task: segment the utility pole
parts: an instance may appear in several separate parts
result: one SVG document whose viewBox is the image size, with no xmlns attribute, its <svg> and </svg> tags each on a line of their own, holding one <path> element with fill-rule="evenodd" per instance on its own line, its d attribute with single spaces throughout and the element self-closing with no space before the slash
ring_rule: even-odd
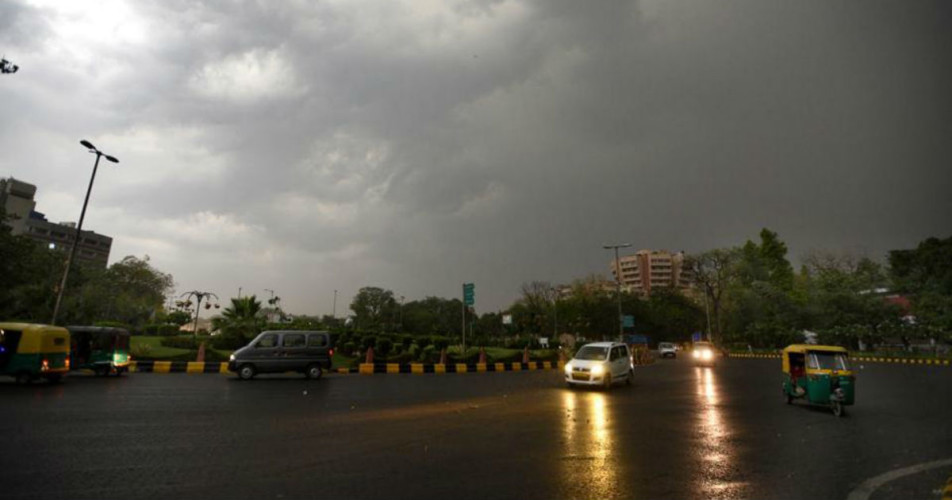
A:
<svg viewBox="0 0 952 500">
<path fill-rule="evenodd" d="M 622 312 L 621 289 L 622 272 L 620 266 L 619 249 L 631 247 L 631 244 L 625 243 L 626 244 L 607 245 L 603 245 L 604 249 L 614 249 L 615 261 L 616 289 L 618 316 L 619 334 L 619 340 L 623 339 L 623 317 Z"/>
<path fill-rule="evenodd" d="M 332 311 L 332 316 L 336 321 L 336 304 L 337 300 L 338 290 L 335 289 L 334 292 L 333 304 Z"/>
<path fill-rule="evenodd" d="M 242 288 L 243 287 L 239 286 L 238 291 L 238 299 L 242 298 L 241 297 L 242 292 Z"/>
</svg>

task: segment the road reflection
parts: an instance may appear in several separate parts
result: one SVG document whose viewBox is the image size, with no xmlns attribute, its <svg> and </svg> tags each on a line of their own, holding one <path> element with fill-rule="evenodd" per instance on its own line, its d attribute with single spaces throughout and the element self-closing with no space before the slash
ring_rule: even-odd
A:
<svg viewBox="0 0 952 500">
<path fill-rule="evenodd" d="M 696 417 L 695 430 L 698 434 L 699 445 L 698 449 L 699 469 L 696 479 L 699 494 L 707 498 L 734 498 L 741 497 L 744 483 L 732 481 L 734 457 L 729 441 L 730 431 L 725 423 L 721 412 L 716 373 L 712 367 L 694 367 L 697 386 L 696 392 L 699 410 Z"/>
<path fill-rule="evenodd" d="M 589 498 L 608 498 L 617 496 L 618 488 L 613 454 L 614 448 L 610 433 L 611 423 L 608 413 L 606 395 L 601 393 L 566 391 L 562 395 L 563 417 L 563 433 L 564 453 L 561 461 L 563 470 L 561 477 L 565 484 L 567 490 L 577 493 L 576 497 Z"/>
</svg>

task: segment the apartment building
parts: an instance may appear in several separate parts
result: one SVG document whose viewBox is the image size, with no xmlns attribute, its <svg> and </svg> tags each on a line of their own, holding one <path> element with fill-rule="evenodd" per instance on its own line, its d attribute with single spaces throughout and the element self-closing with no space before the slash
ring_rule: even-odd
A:
<svg viewBox="0 0 952 500">
<path fill-rule="evenodd" d="M 632 255 L 620 257 L 618 263 L 618 270 L 613 259 L 610 264 L 610 269 L 613 277 L 617 280 L 620 272 L 622 286 L 627 290 L 640 295 L 649 296 L 653 289 L 666 288 L 674 288 L 685 293 L 690 292 L 694 281 L 690 265 L 685 260 L 685 256 L 683 252 L 672 253 L 665 250 L 655 250 L 643 249 Z"/>
<path fill-rule="evenodd" d="M 50 249 L 68 253 L 76 234 L 76 224 L 72 222 L 54 223 L 47 220 L 44 214 L 36 211 L 35 195 L 37 190 L 37 186 L 12 178 L 0 179 L 0 204 L 7 216 L 6 224 L 10 226 L 14 235 L 24 235 Z M 76 262 L 106 268 L 113 238 L 92 231 L 82 230 L 75 256 Z"/>
</svg>

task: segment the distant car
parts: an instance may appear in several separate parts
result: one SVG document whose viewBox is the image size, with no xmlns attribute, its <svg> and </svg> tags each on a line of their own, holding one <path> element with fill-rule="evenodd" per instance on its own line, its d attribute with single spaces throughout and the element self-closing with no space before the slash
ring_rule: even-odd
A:
<svg viewBox="0 0 952 500">
<path fill-rule="evenodd" d="M 265 331 L 260 334 L 246 346 L 234 352 L 229 359 L 228 369 L 238 374 L 241 379 L 248 380 L 261 373 L 301 372 L 309 379 L 319 379 L 325 369 L 330 369 L 333 350 L 331 346 L 329 333 L 318 331 Z"/>
<path fill-rule="evenodd" d="M 571 386 L 575 385 L 602 386 L 606 389 L 610 388 L 613 384 L 623 380 L 630 386 L 633 378 L 633 366 L 630 352 L 627 345 L 614 342 L 600 342 L 583 345 L 572 360 L 565 364 L 565 382 Z"/>
<path fill-rule="evenodd" d="M 665 358 L 669 357 L 672 358 L 677 358 L 677 348 L 676 344 L 663 342 L 658 344 L 658 350 L 660 357 Z"/>
<path fill-rule="evenodd" d="M 714 365 L 716 362 L 716 351 L 714 347 L 710 342 L 701 341 L 699 342 L 693 342 L 692 357 L 695 363 L 702 365 Z"/>
</svg>

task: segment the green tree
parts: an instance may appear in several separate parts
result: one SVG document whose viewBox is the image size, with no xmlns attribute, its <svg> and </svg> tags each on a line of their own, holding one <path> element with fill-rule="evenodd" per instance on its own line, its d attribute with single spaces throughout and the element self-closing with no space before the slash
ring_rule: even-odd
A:
<svg viewBox="0 0 952 500">
<path fill-rule="evenodd" d="M 399 311 L 399 307 L 392 291 L 376 287 L 362 287 L 352 301 L 350 308 L 354 313 L 357 328 L 366 331 L 384 332 L 393 329 Z"/>
<path fill-rule="evenodd" d="M 735 264 L 739 259 L 739 251 L 730 249 L 714 249 L 692 256 L 688 258 L 696 282 L 703 294 L 710 314 L 711 324 L 708 332 L 712 339 L 718 342 L 722 341 L 724 320 L 723 315 L 725 296 L 735 279 Z"/>
</svg>

